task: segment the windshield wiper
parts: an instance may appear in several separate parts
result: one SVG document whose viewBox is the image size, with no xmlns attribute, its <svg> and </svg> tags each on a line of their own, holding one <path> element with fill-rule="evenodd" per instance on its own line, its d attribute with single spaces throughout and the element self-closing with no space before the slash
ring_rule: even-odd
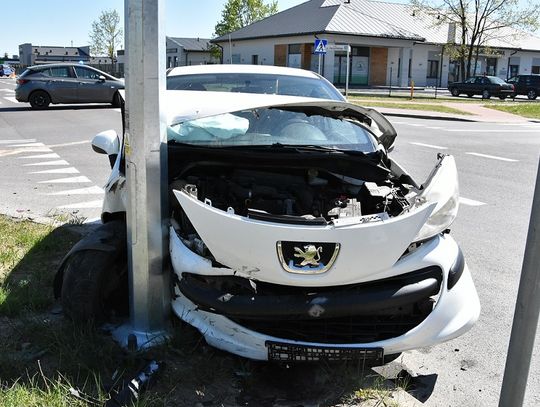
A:
<svg viewBox="0 0 540 407">
<path fill-rule="evenodd" d="M 365 155 L 366 153 L 356 150 L 347 149 L 343 149 L 335 147 L 322 145 L 301 145 L 291 144 L 273 143 L 268 147 L 278 149 L 290 149 L 295 150 L 300 152 L 303 151 L 321 152 L 332 153 L 346 154 L 355 155 Z"/>
</svg>

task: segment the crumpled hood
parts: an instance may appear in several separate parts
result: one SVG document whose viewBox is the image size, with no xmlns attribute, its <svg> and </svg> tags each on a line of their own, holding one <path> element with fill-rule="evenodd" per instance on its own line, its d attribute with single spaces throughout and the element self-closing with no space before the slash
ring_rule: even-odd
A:
<svg viewBox="0 0 540 407">
<path fill-rule="evenodd" d="M 376 279 L 377 275 L 389 269 L 403 254 L 434 209 L 435 204 L 427 204 L 396 217 L 362 223 L 319 226 L 307 226 L 260 221 L 220 210 L 200 201 L 183 191 L 174 190 L 175 195 L 190 221 L 205 244 L 218 262 L 242 274 L 249 274 L 256 279 L 281 285 L 285 279 L 292 285 L 307 286 L 320 286 L 345 284 Z M 317 246 L 324 243 L 337 243 L 341 246 L 333 265 L 327 272 L 320 274 L 296 274 L 288 272 L 282 267 L 278 252 L 278 242 L 297 242 L 296 246 L 302 249 L 308 243 Z"/>
</svg>

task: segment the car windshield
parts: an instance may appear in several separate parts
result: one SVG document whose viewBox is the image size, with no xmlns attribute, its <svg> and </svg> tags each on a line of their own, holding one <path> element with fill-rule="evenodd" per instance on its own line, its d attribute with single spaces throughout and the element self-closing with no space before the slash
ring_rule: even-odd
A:
<svg viewBox="0 0 540 407">
<path fill-rule="evenodd" d="M 188 144 L 213 147 L 255 146 L 315 146 L 323 148 L 363 152 L 367 153 L 376 151 L 377 145 L 375 137 L 360 123 L 352 120 L 335 118 L 319 115 L 307 115 L 301 112 L 275 108 L 263 108 L 246 110 L 187 121 L 179 124 L 175 124 L 168 127 L 168 140 Z"/>
<path fill-rule="evenodd" d="M 172 90 L 186 90 L 254 93 L 263 94 L 274 94 L 294 96 L 301 96 L 326 99 L 339 100 L 343 100 L 343 96 L 334 88 L 329 84 L 318 78 L 311 78 L 307 77 L 267 74 L 237 73 L 213 73 L 211 74 L 201 74 L 170 76 L 167 77 L 167 89 Z"/>
</svg>

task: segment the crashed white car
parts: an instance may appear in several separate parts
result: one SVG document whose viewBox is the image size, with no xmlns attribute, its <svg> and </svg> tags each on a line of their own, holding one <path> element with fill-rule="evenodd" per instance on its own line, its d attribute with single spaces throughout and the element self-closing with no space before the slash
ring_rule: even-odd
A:
<svg viewBox="0 0 540 407">
<path fill-rule="evenodd" d="M 391 124 L 378 112 L 345 102 L 283 96 L 167 91 L 170 206 L 170 256 L 175 279 L 172 307 L 177 316 L 200 331 L 210 345 L 255 360 L 298 361 L 365 358 L 380 363 L 403 351 L 430 346 L 456 337 L 471 329 L 479 316 L 480 305 L 472 279 L 459 246 L 448 232 L 458 210 L 458 181 L 454 157 L 442 154 L 428 179 L 419 185 L 388 155 L 397 134 Z M 93 142 L 95 150 L 109 154 L 115 163 L 106 191 L 100 242 L 113 248 L 104 252 L 111 266 L 100 284 L 80 284 L 81 271 L 74 272 L 68 255 L 60 270 L 55 287 L 67 314 L 76 319 L 99 317 L 114 308 L 125 277 L 125 261 L 118 253 L 125 252 L 125 225 L 122 220 L 125 210 L 125 180 L 123 172 L 123 143 L 112 133 L 100 133 Z M 71 254 L 84 251 L 84 243 Z M 97 278 L 82 272 L 86 279 Z M 90 301 L 81 305 L 80 298 Z"/>
</svg>

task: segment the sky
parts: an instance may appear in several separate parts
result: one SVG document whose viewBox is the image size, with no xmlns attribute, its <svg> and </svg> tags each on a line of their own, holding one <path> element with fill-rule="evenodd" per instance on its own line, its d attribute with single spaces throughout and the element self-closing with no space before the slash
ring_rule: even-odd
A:
<svg viewBox="0 0 540 407">
<path fill-rule="evenodd" d="M 37 1 L 31 0 L 22 7 L 19 1 L 12 1 L 2 2 L 0 9 L 0 56 L 7 52 L 9 56 L 18 54 L 18 45 L 28 42 L 34 45 L 57 46 L 78 46 L 89 45 L 89 34 L 92 22 L 97 19 L 102 10 L 117 9 L 123 21 L 124 0 L 94 0 L 90 1 L 56 0 Z M 211 38 L 215 25 L 221 16 L 221 11 L 227 0 L 164 0 L 165 8 L 165 31 L 167 36 Z M 280 11 L 284 10 L 304 2 L 306 0 L 278 0 L 278 6 Z"/>
</svg>

